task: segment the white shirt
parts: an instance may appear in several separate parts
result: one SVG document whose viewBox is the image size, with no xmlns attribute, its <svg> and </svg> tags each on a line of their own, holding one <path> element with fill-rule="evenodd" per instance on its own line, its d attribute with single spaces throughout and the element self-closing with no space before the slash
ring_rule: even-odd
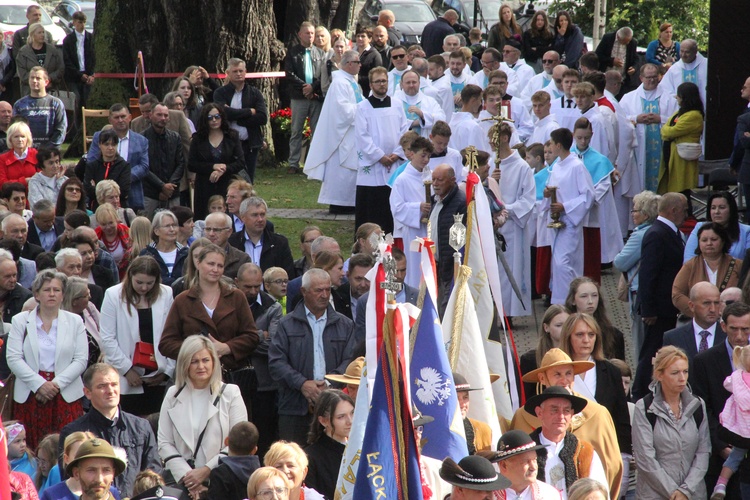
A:
<svg viewBox="0 0 750 500">
<path fill-rule="evenodd" d="M 77 53 L 80 71 L 82 72 L 85 71 L 84 42 L 85 40 L 85 29 L 83 33 L 79 33 L 76 29 L 75 31 L 77 42 Z"/>
<path fill-rule="evenodd" d="M 544 433 L 539 433 L 540 443 L 546 447 L 548 451 L 548 456 L 545 468 L 545 482 L 559 491 L 563 500 L 567 500 L 567 491 L 565 482 L 564 465 L 559 457 L 559 453 L 562 449 L 565 440 L 561 440 L 559 443 L 555 443 L 545 438 Z M 597 452 L 593 451 L 592 460 L 588 477 L 599 481 L 609 492 L 609 487 L 606 478 L 601 460 Z M 553 482 L 550 473 L 557 467 L 556 471 L 561 471 L 562 473 L 557 481 Z M 555 472 L 555 478 L 557 478 L 559 472 Z"/>
<path fill-rule="evenodd" d="M 174 266 L 176 258 L 177 250 L 176 248 L 172 251 L 164 253 L 166 252 L 157 251 L 164 262 L 170 276 L 173 271 Z"/>
<path fill-rule="evenodd" d="M 235 121 L 229 123 L 231 128 L 237 131 L 239 135 L 239 139 L 242 141 L 248 140 L 248 132 L 246 127 L 238 125 Z M 242 90 L 238 91 L 235 91 L 230 104 L 230 107 L 234 109 L 242 109 Z"/>
<path fill-rule="evenodd" d="M 596 401 L 595 397 L 597 380 L 596 369 L 592 369 L 585 372 L 584 371 L 585 377 L 580 376 L 583 374 L 575 375 L 575 381 L 574 385 L 577 391 L 586 398 Z M 594 359 L 590 355 L 588 361 L 594 362 Z"/>
<path fill-rule="evenodd" d="M 659 215 L 658 217 L 657 215 L 657 220 L 659 220 L 669 226 L 673 231 L 679 235 L 678 229 L 676 225 L 670 220 L 664 217 Z"/>
<path fill-rule="evenodd" d="M 118 153 L 124 160 L 128 161 L 129 157 L 129 137 L 130 133 L 128 129 L 125 137 L 121 138 L 118 143 L 117 148 L 118 146 Z"/>
<path fill-rule="evenodd" d="M 43 328 L 43 322 L 41 317 L 37 315 L 36 331 L 38 339 L 39 353 L 39 370 L 47 372 L 55 372 L 55 357 L 57 337 L 58 318 L 53 320 L 49 333 L 44 332 Z"/>
<path fill-rule="evenodd" d="M 713 341 L 715 334 L 716 327 L 716 323 L 705 329 L 699 326 L 693 318 L 692 323 L 696 346 L 696 350 L 700 353 L 700 344 L 702 339 L 699 332 L 706 331 L 710 333 L 706 338 L 709 348 L 713 345 Z"/>
</svg>

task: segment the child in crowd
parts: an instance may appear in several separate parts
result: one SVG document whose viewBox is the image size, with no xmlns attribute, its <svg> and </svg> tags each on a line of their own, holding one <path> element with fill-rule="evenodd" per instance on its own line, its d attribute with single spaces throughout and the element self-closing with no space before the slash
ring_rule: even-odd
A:
<svg viewBox="0 0 750 500">
<path fill-rule="evenodd" d="M 34 477 L 38 466 L 37 461 L 31 450 L 28 450 L 26 446 L 26 431 L 24 425 L 18 421 L 11 421 L 5 424 L 5 430 L 7 438 L 8 448 L 8 458 L 10 462 L 11 470 L 26 474 L 30 477 Z"/>
<path fill-rule="evenodd" d="M 289 280 L 287 273 L 283 268 L 277 267 L 271 267 L 264 272 L 263 277 L 265 291 L 268 293 L 282 305 L 282 314 L 287 314 L 287 287 Z"/>
<path fill-rule="evenodd" d="M 260 461 L 256 454 L 259 434 L 255 425 L 249 422 L 241 422 L 234 425 L 225 439 L 225 443 L 230 451 L 228 456 L 219 458 L 219 466 L 211 471 L 207 497 L 212 499 L 233 500 L 243 500 L 246 496 L 247 485 L 250 475 L 261 466 Z"/>
<path fill-rule="evenodd" d="M 220 212 L 225 213 L 227 209 L 223 195 L 213 195 L 208 200 L 208 213 Z M 193 234 L 193 241 L 202 237 L 205 237 L 205 220 L 194 221 Z"/>
<path fill-rule="evenodd" d="M 480 57 L 480 53 L 483 51 L 487 44 L 483 41 L 481 29 L 477 27 L 474 27 L 469 30 L 469 47 L 472 52 L 472 55 L 476 57 Z"/>
<path fill-rule="evenodd" d="M 544 148 L 543 144 L 539 143 L 534 143 L 529 145 L 528 145 L 526 149 L 525 160 L 534 171 L 535 174 L 545 167 L 544 152 Z"/>
<path fill-rule="evenodd" d="M 736 369 L 724 382 L 725 389 L 732 393 L 726 402 L 723 410 L 719 416 L 720 423 L 735 439 L 729 441 L 746 447 L 733 446 L 732 451 L 724 463 L 719 478 L 711 496 L 711 500 L 719 500 L 726 497 L 726 487 L 729 480 L 738 469 L 748 450 L 745 444 L 750 437 L 750 423 L 746 417 L 750 409 L 750 346 L 736 346 L 733 351 L 733 362 Z"/>
<path fill-rule="evenodd" d="M 410 149 L 412 142 L 420 135 L 415 132 L 410 130 L 403 134 L 399 141 L 399 145 L 403 150 L 406 159 L 393 173 L 387 181 L 387 185 L 392 188 L 394 185 L 396 180 L 404 171 L 409 162 L 411 161 L 412 153 Z"/>
<path fill-rule="evenodd" d="M 59 442 L 59 433 L 54 433 L 46 436 L 42 439 L 37 449 L 37 471 L 34 480 L 36 488 L 40 494 L 48 487 L 61 482 L 59 468 L 54 466 L 57 464 L 57 453 Z"/>
</svg>

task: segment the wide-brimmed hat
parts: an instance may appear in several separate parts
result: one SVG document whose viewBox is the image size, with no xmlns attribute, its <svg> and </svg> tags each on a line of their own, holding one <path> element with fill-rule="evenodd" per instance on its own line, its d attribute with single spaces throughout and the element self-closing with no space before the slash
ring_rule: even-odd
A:
<svg viewBox="0 0 750 500">
<path fill-rule="evenodd" d="M 420 413 L 414 406 L 412 412 L 413 426 L 416 428 L 432 422 L 434 421 L 434 417 Z"/>
<path fill-rule="evenodd" d="M 566 387 L 552 386 L 546 388 L 543 392 L 529 399 L 524 406 L 524 409 L 530 414 L 535 415 L 535 409 L 545 401 L 549 399 L 560 398 L 566 399 L 570 401 L 572 405 L 574 413 L 579 413 L 588 405 L 588 400 L 582 397 L 573 395 Z"/>
<path fill-rule="evenodd" d="M 543 373 L 552 367 L 564 365 L 572 365 L 576 375 L 583 373 L 595 367 L 595 363 L 590 361 L 573 361 L 565 352 L 558 348 L 551 348 L 544 356 L 540 367 L 523 375 L 522 380 L 525 382 L 534 383 L 539 382 L 538 374 Z"/>
<path fill-rule="evenodd" d="M 445 481 L 453 485 L 472 490 L 485 491 L 492 491 L 505 489 L 511 486 L 511 481 L 498 473 L 490 461 L 485 458 L 478 455 L 470 455 L 460 460 L 457 465 L 450 457 L 444 460 L 439 472 L 440 477 Z"/>
<path fill-rule="evenodd" d="M 472 388 L 467 380 L 463 375 L 454 372 L 452 373 L 456 392 L 471 391 L 482 390 L 482 388 Z"/>
<path fill-rule="evenodd" d="M 115 469 L 115 476 L 117 476 L 125 470 L 127 464 L 124 459 L 118 456 L 111 445 L 105 440 L 98 438 L 92 438 L 82 443 L 78 449 L 75 457 L 65 468 L 68 475 L 72 476 L 72 470 L 77 466 L 80 461 L 91 458 L 105 458 L 113 460 Z"/>
<path fill-rule="evenodd" d="M 360 383 L 361 377 L 365 362 L 365 357 L 358 357 L 351 362 L 347 367 L 343 375 L 335 374 L 328 374 L 324 377 L 330 381 L 344 384 L 359 385 Z"/>
<path fill-rule="evenodd" d="M 545 445 L 540 445 L 533 441 L 527 433 L 519 430 L 511 430 L 502 435 L 498 442 L 497 451 L 493 452 L 492 457 L 486 457 L 492 462 L 498 462 L 509 458 L 516 455 L 545 448 Z"/>
</svg>

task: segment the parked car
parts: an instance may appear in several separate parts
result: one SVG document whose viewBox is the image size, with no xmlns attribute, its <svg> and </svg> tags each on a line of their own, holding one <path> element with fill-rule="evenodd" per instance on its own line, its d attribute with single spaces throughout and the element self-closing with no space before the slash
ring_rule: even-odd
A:
<svg viewBox="0 0 750 500">
<path fill-rule="evenodd" d="M 60 20 L 60 26 L 68 33 L 73 32 L 72 23 L 72 16 L 76 11 L 83 11 L 87 18 L 85 28 L 89 32 L 93 33 L 93 26 L 94 24 L 96 1 L 86 1 L 62 0 L 53 11 L 53 16 L 58 16 Z"/>
<path fill-rule="evenodd" d="M 28 0 L 0 0 L 0 28 L 7 43 L 11 45 L 14 32 L 26 26 L 28 22 L 26 18 L 26 10 L 31 5 L 39 5 L 37 2 Z M 44 27 L 51 35 L 53 40 L 56 45 L 61 45 L 66 33 L 49 15 L 45 9 L 40 6 L 42 13 L 42 17 L 41 22 Z"/>
<path fill-rule="evenodd" d="M 436 15 L 423 0 L 366 0 L 358 17 L 358 24 L 362 26 L 376 26 L 379 12 L 384 9 L 393 11 L 396 19 L 395 26 L 402 34 L 401 44 L 407 46 L 420 43 L 422 33 L 426 24 L 436 19 Z"/>
<path fill-rule="evenodd" d="M 472 27 L 474 27 L 474 20 L 475 0 L 432 0 L 431 7 L 437 16 L 443 15 L 447 10 L 452 9 L 456 11 L 459 17 L 458 23 L 461 27 L 460 31 L 467 32 Z M 487 33 L 491 27 L 499 21 L 499 11 L 502 4 L 507 3 L 502 0 L 478 0 L 479 13 L 477 25 L 483 33 Z"/>
</svg>

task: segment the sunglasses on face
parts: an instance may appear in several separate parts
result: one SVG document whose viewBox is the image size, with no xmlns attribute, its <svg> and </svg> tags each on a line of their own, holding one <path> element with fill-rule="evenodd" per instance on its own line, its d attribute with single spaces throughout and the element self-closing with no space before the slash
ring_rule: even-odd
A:
<svg viewBox="0 0 750 500">
<path fill-rule="evenodd" d="M 207 117 L 208 121 L 213 121 L 222 119 L 220 114 L 208 114 Z"/>
<path fill-rule="evenodd" d="M 395 55 L 392 55 L 391 58 L 395 60 L 397 60 L 402 59 L 406 57 L 406 54 L 399 54 Z"/>
</svg>

